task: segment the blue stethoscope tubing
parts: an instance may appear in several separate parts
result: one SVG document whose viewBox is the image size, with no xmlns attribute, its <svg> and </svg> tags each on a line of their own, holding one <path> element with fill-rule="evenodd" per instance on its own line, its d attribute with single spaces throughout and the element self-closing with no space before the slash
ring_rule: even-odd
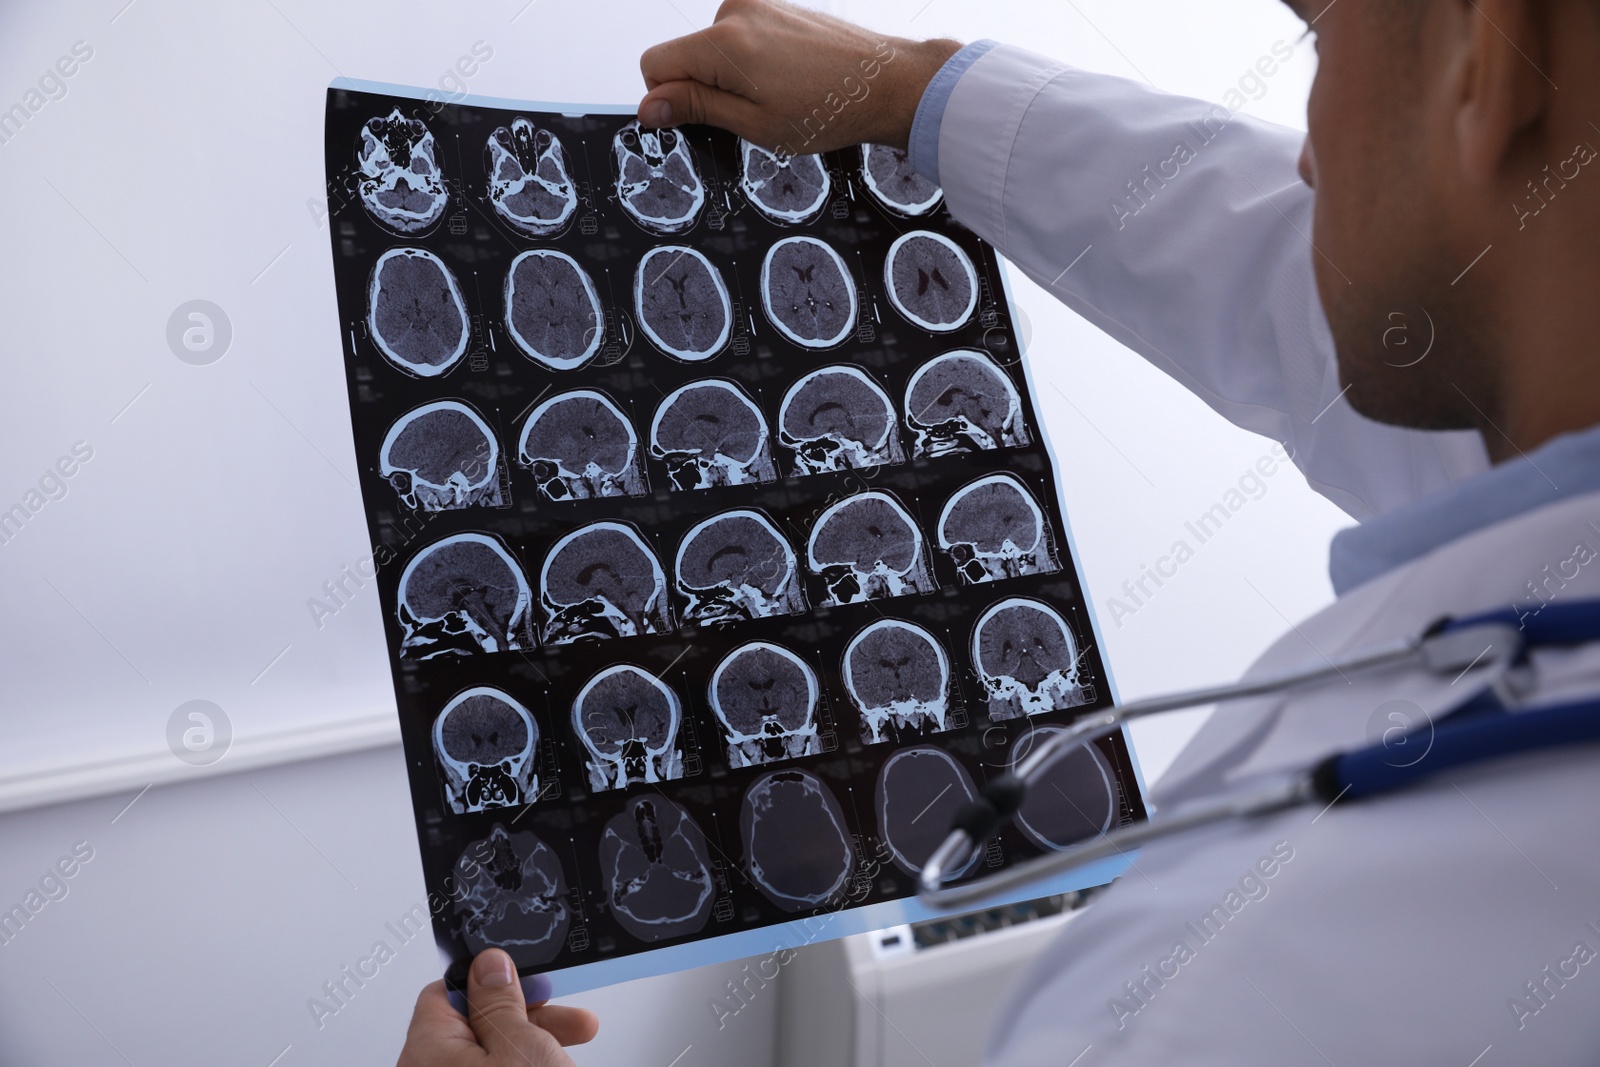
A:
<svg viewBox="0 0 1600 1067">
<path fill-rule="evenodd" d="M 1600 600 L 1544 604 L 1537 612 L 1499 611 L 1436 622 L 1419 635 L 1378 645 L 1311 669 L 1269 675 L 1233 685 L 1185 692 L 1098 711 L 1041 741 L 1010 773 L 996 777 L 956 815 L 950 832 L 919 873 L 918 898 L 926 905 L 942 909 L 967 906 L 988 897 L 1113 856 L 1124 856 L 1143 844 L 1230 819 L 1253 818 L 1305 804 L 1331 805 L 1379 797 L 1407 789 L 1443 772 L 1549 749 L 1600 742 L 1600 698 L 1528 710 L 1520 707 L 1520 696 L 1531 684 L 1528 654 L 1533 649 L 1571 647 L 1600 641 Z M 946 872 L 960 872 L 975 849 L 1011 819 L 1024 801 L 1030 780 L 1061 755 L 1140 718 L 1179 709 L 1284 692 L 1351 674 L 1407 664 L 1420 666 L 1437 675 L 1474 679 L 1462 698 L 1435 719 L 1399 738 L 1327 756 L 1314 764 L 1176 807 L 1171 813 L 1100 834 L 1094 839 L 1025 861 L 964 884 L 946 885 Z"/>
</svg>

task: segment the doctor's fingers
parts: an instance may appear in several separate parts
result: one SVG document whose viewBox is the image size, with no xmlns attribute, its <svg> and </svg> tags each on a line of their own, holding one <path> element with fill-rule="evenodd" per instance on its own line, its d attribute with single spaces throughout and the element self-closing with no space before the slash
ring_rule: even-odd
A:
<svg viewBox="0 0 1600 1067">
<path fill-rule="evenodd" d="M 488 1067 L 572 1067 L 573 1063 L 554 1034 L 537 1024 L 527 1008 L 513 962 L 504 951 L 489 949 L 479 954 L 469 970 L 467 994 L 468 1008 L 467 1020 L 479 1044 L 489 1057 L 476 1061 Z"/>
<path fill-rule="evenodd" d="M 542 1004 L 529 1006 L 526 1013 L 529 1020 L 536 1026 L 548 1032 L 563 1046 L 567 1046 L 587 1043 L 597 1035 L 599 1024 L 597 1016 L 588 1010 L 564 1006 Z"/>
</svg>

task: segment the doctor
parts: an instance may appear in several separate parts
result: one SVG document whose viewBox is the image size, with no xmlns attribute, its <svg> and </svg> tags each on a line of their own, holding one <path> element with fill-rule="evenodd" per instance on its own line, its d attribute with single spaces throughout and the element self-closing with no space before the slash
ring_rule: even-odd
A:
<svg viewBox="0 0 1600 1067">
<path fill-rule="evenodd" d="M 1315 36 L 1321 62 L 1309 104 L 1309 137 L 1000 44 L 888 39 L 829 17 L 763 0 L 727 0 L 712 27 L 646 51 L 643 123 L 715 123 L 764 145 L 811 153 L 868 141 L 908 147 L 916 170 L 943 186 L 949 210 L 1060 300 L 1187 386 L 1232 422 L 1285 443 L 1308 482 L 1361 522 L 1335 538 L 1330 565 L 1338 602 L 1282 637 L 1251 673 L 1315 665 L 1376 641 L 1414 633 L 1441 616 L 1515 607 L 1525 617 L 1600 590 L 1600 0 L 1288 0 Z M 1044 952 L 992 1029 L 991 1065 L 1591 1065 L 1600 1061 L 1600 754 L 1579 748 L 1526 756 L 1446 776 L 1382 802 L 1295 811 L 1154 846 Z M 1459 701 L 1449 681 L 1401 671 L 1227 708 L 1212 718 L 1157 787 L 1163 805 L 1369 741 L 1391 724 L 1423 722 Z M 1560 702 L 1600 691 L 1600 651 L 1535 654 L 1529 705 Z M 555 1039 L 587 1037 L 592 1019 L 527 1015 L 525 1060 L 508 1052 L 471 1062 L 566 1064 Z M 469 1062 L 412 1055 L 429 1003 L 439 1025 L 466 1024 L 425 995 L 403 1064 Z M 515 982 L 480 997 L 505 1022 L 525 1019 Z"/>
</svg>

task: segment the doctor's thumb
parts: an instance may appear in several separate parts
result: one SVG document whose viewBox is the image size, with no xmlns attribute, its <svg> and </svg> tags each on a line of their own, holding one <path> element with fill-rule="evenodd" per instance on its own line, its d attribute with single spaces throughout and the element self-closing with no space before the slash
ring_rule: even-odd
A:
<svg viewBox="0 0 1600 1067">
<path fill-rule="evenodd" d="M 571 1063 L 555 1037 L 529 1019 L 521 986 L 511 957 L 500 949 L 487 949 L 475 959 L 469 971 L 467 994 L 469 1023 L 479 1043 L 490 1055 L 488 1063 L 495 1067 L 517 1065 L 539 1067 L 563 1067 Z"/>
<path fill-rule="evenodd" d="M 746 97 L 696 81 L 682 80 L 662 83 L 650 91 L 641 102 L 637 115 L 642 127 L 663 127 L 687 124 L 707 124 L 728 130 L 738 135 L 761 143 L 762 112 L 760 108 Z"/>
</svg>

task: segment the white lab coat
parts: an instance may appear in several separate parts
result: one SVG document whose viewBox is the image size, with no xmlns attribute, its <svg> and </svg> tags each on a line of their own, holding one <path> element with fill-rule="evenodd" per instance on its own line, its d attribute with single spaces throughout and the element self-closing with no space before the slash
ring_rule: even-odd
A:
<svg viewBox="0 0 1600 1067">
<path fill-rule="evenodd" d="M 1600 1063 L 1600 954 L 1600 904 L 1594 821 L 1600 809 L 1600 758 L 1575 749 L 1468 770 L 1382 802 L 1293 812 L 1149 847 L 1127 874 L 1046 949 L 994 1024 L 987 1059 L 997 1067 L 1125 1065 L 1440 1064 L 1452 1067 Z M 1332 347 L 1311 274 L 1311 197 L 1294 170 L 1302 135 L 1235 115 L 1217 132 L 1221 110 L 1000 46 L 979 59 L 954 87 L 939 131 L 939 172 L 951 212 L 1071 307 L 1181 381 L 1232 422 L 1287 443 L 1310 484 L 1358 518 L 1386 511 L 1488 468 L 1476 433 L 1419 433 L 1372 424 L 1340 400 Z M 1465 537 L 1359 588 L 1281 638 L 1251 672 L 1312 665 L 1382 639 L 1415 632 L 1440 616 L 1503 608 L 1528 598 L 1527 583 L 1571 558 L 1580 542 L 1600 552 L 1600 493 L 1559 502 Z M 1451 681 L 1392 671 L 1303 694 L 1238 705 L 1213 717 L 1155 791 L 1157 803 L 1368 742 L 1382 704 L 1402 698 L 1431 713 L 1461 695 Z M 1537 656 L 1539 703 L 1600 691 L 1600 650 Z M 1600 596 L 1600 561 L 1559 589 L 1564 599 Z M 1143 204 L 1130 198 L 1129 182 L 1145 182 Z"/>
</svg>

